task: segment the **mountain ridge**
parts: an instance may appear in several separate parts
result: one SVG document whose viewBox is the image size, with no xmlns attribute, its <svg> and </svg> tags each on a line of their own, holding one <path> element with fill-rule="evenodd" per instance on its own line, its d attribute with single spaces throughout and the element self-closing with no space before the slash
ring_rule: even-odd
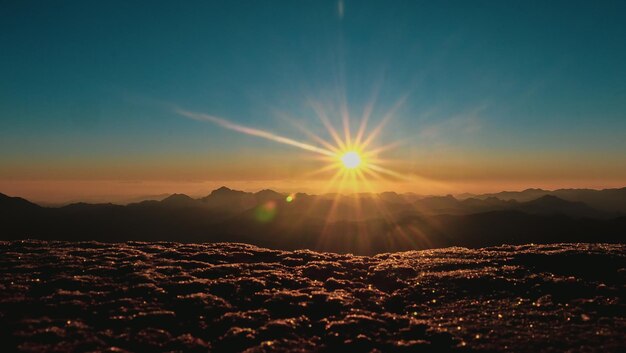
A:
<svg viewBox="0 0 626 353">
<path fill-rule="evenodd" d="M 413 201 L 394 193 L 348 195 L 336 198 L 323 195 L 291 194 L 289 199 L 283 194 L 268 189 L 253 193 L 230 189 L 223 187 L 202 198 L 195 199 L 183 194 L 173 194 L 160 201 L 145 201 L 127 205 L 77 203 L 57 208 L 40 206 L 23 199 L 0 195 L 0 224 L 4 225 L 0 239 L 23 239 L 27 238 L 76 240 L 125 241 L 129 240 L 201 242 L 233 241 L 286 249 L 309 248 L 326 251 L 364 253 L 432 248 L 451 246 L 477 247 L 503 244 L 544 243 L 571 241 L 584 242 L 624 242 L 626 231 L 626 217 L 620 214 L 600 211 L 581 202 L 567 201 L 553 195 L 546 195 L 527 202 L 505 201 L 493 197 L 458 200 L 452 195 L 428 197 Z"/>
</svg>

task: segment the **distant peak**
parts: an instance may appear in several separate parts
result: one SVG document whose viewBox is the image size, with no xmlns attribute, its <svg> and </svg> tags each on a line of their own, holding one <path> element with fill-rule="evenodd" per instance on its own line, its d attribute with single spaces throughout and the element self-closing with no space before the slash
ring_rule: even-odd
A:
<svg viewBox="0 0 626 353">
<path fill-rule="evenodd" d="M 273 190 L 269 189 L 264 189 L 262 190 L 261 190 L 256 193 L 257 195 L 260 194 L 279 194 L 279 193 Z"/>
<path fill-rule="evenodd" d="M 219 195 L 238 194 L 242 194 L 246 193 L 244 191 L 236 190 L 231 189 L 225 186 L 223 186 L 219 188 L 212 191 L 210 195 Z"/>
<path fill-rule="evenodd" d="M 39 206 L 23 198 L 19 197 L 15 197 L 9 196 L 5 194 L 0 193 L 0 200 L 4 203 L 8 203 L 16 205 L 25 205 L 39 207 Z"/>
<path fill-rule="evenodd" d="M 186 194 L 174 193 L 162 200 L 162 202 L 175 201 L 190 200 L 194 200 Z"/>
<path fill-rule="evenodd" d="M 272 200 L 282 199 L 285 195 L 279 193 L 273 190 L 269 189 L 265 189 L 255 193 L 254 195 L 257 201 L 262 202 L 264 202 Z"/>
<path fill-rule="evenodd" d="M 214 197 L 220 198 L 227 197 L 225 198 L 232 197 L 239 197 L 244 195 L 248 195 L 249 193 L 242 191 L 238 190 L 234 190 L 224 186 L 214 190 L 207 196 L 203 198 L 202 199 L 202 200 L 206 200 L 212 198 L 216 198 Z"/>
<path fill-rule="evenodd" d="M 529 202 L 532 203 L 550 203 L 554 204 L 557 203 L 561 203 L 565 204 L 566 203 L 570 203 L 570 202 L 556 196 L 554 195 L 548 194 L 540 197 L 532 201 Z"/>
</svg>

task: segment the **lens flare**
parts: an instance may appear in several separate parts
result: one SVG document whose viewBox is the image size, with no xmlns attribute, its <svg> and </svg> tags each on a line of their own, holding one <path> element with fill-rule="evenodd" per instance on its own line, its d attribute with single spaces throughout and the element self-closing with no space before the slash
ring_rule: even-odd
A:
<svg viewBox="0 0 626 353">
<path fill-rule="evenodd" d="M 378 154 L 398 146 L 400 140 L 380 146 L 376 141 L 385 125 L 389 122 L 395 112 L 405 102 L 403 97 L 386 113 L 372 129 L 367 129 L 372 113 L 372 102 L 365 110 L 357 126 L 356 133 L 351 132 L 351 117 L 345 103 L 336 119 L 341 125 L 341 130 L 335 128 L 331 121 L 335 114 L 329 113 L 324 105 L 311 102 L 312 108 L 327 131 L 327 140 L 293 119 L 288 120 L 313 142 L 300 141 L 291 137 L 280 136 L 271 132 L 237 124 L 222 118 L 206 114 L 193 112 L 176 107 L 174 112 L 191 119 L 210 122 L 227 129 L 305 150 L 315 155 L 316 159 L 325 163 L 322 167 L 302 176 L 309 177 L 334 171 L 321 194 L 333 193 L 312 202 L 301 202 L 300 206 L 315 208 L 318 202 L 325 208 L 330 201 L 319 242 L 334 241 L 329 235 L 335 221 L 346 217 L 357 220 L 364 219 L 364 212 L 374 207 L 378 213 L 392 227 L 378 228 L 374 228 L 377 232 L 384 231 L 393 239 L 396 233 L 410 242 L 424 240 L 420 228 L 396 226 L 397 218 L 386 209 L 386 202 L 379 196 L 371 183 L 385 179 L 401 180 L 407 182 L 419 182 L 424 179 L 414 175 L 405 175 L 384 166 L 391 162 L 380 158 Z M 278 211 L 275 201 L 258 206 L 254 213 L 259 222 L 272 222 Z M 355 230 L 366 243 L 369 238 L 365 235 L 370 231 L 365 223 L 359 223 L 359 227 Z M 296 198 L 295 193 L 284 197 L 287 204 L 293 203 Z M 362 243 L 361 247 L 368 247 L 372 244 Z M 303 220 L 293 220 L 298 223 Z"/>
<path fill-rule="evenodd" d="M 302 131 L 317 144 L 299 141 L 293 138 L 278 135 L 268 131 L 249 127 L 234 123 L 222 118 L 202 113 L 194 112 L 177 107 L 173 109 L 176 113 L 191 119 L 202 121 L 207 121 L 237 132 L 270 140 L 283 144 L 302 149 L 319 155 L 327 164 L 322 168 L 311 173 L 311 175 L 334 169 L 337 171 L 336 177 L 331 178 L 329 189 L 335 188 L 340 191 L 345 190 L 344 186 L 351 186 L 352 191 L 357 191 L 357 184 L 373 192 L 367 178 L 379 179 L 386 178 L 403 179 L 408 182 L 413 179 L 382 166 L 384 161 L 377 158 L 378 154 L 397 145 L 395 142 L 384 146 L 375 148 L 373 142 L 379 135 L 382 129 L 391 118 L 398 107 L 403 103 L 405 99 L 400 99 L 389 112 L 383 115 L 380 121 L 370 132 L 366 133 L 372 108 L 368 107 L 360 121 L 356 134 L 352 134 L 349 113 L 344 104 L 339 118 L 343 128 L 343 136 L 331 122 L 331 116 L 321 104 L 311 103 L 314 110 L 331 138 L 330 142 L 315 134 L 310 130 L 292 121 Z M 342 174 L 349 173 L 348 177 Z"/>
<path fill-rule="evenodd" d="M 254 215 L 258 222 L 266 223 L 271 221 L 275 218 L 277 211 L 277 206 L 275 201 L 268 201 L 266 203 L 256 207 L 254 211 Z"/>
</svg>

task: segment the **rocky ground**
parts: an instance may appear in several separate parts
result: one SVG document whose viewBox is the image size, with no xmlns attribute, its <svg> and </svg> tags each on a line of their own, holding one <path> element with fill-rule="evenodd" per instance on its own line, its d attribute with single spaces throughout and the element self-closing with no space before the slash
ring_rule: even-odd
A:
<svg viewBox="0 0 626 353">
<path fill-rule="evenodd" d="M 142 352 L 175 351 L 255 352 L 340 351 L 367 352 L 502 351 L 529 352 L 585 351 L 610 352 L 626 350 L 626 245 L 576 244 L 505 246 L 473 250 L 458 248 L 385 254 L 369 257 L 300 251 L 275 251 L 242 244 L 121 243 L 16 241 L 0 243 L 0 352 L 60 352 L 75 351 Z"/>
</svg>

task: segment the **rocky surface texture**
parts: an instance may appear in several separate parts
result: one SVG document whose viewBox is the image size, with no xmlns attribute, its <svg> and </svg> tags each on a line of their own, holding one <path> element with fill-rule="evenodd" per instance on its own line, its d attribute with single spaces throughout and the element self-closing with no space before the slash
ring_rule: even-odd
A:
<svg viewBox="0 0 626 353">
<path fill-rule="evenodd" d="M 626 245 L 576 244 L 505 246 L 473 250 L 458 248 L 383 254 L 367 257 L 305 251 L 275 251 L 242 244 L 123 243 L 15 241 L 0 243 L 0 352 L 61 352 L 72 351 L 145 352 L 172 351 L 258 352 L 339 351 L 367 352 L 502 351 L 529 352 L 596 351 L 601 353 L 626 350 Z"/>
</svg>

